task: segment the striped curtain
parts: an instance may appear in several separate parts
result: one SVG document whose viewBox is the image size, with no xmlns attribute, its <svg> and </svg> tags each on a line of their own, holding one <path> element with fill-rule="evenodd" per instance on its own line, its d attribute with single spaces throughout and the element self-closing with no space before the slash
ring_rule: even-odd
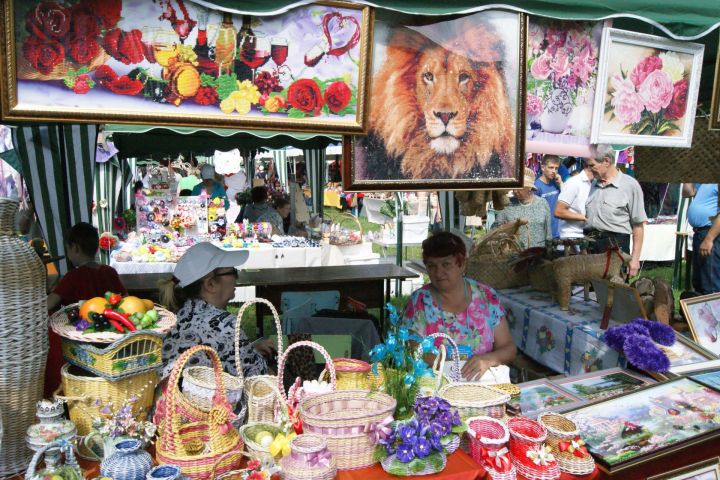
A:
<svg viewBox="0 0 720 480">
<path fill-rule="evenodd" d="M 248 180 L 248 186 L 252 189 L 252 182 L 255 176 L 255 161 L 254 159 L 257 152 L 254 150 L 249 150 L 241 150 L 241 154 L 244 160 L 244 164 L 246 169 L 246 173 Z"/>
<path fill-rule="evenodd" d="M 20 158 L 24 177 L 30 193 L 49 252 L 53 256 L 65 256 L 64 238 L 66 231 L 73 225 L 81 221 L 91 222 L 92 182 L 95 165 L 95 158 L 97 131 L 97 125 L 33 125 L 13 129 L 13 140 Z M 69 266 L 68 261 L 58 262 L 59 274 L 65 274 Z"/>
<path fill-rule="evenodd" d="M 313 149 L 303 150 L 306 166 L 308 181 L 310 185 L 313 208 L 313 212 L 318 215 L 323 216 L 324 191 L 326 180 L 327 171 L 326 158 L 326 151 L 323 147 L 322 149 Z"/>
<path fill-rule="evenodd" d="M 123 184 L 123 169 L 117 158 L 113 157 L 110 161 L 96 164 L 94 188 L 94 201 L 96 206 L 97 220 L 96 225 L 100 234 L 104 232 L 112 232 L 113 228 L 113 221 L 116 215 L 118 202 Z M 103 250 L 100 250 L 101 263 L 109 264 L 109 253 Z"/>
<path fill-rule="evenodd" d="M 288 192 L 288 177 L 287 154 L 287 150 L 272 150 L 276 174 L 277 172 L 278 179 L 283 187 L 284 191 Z"/>
<path fill-rule="evenodd" d="M 133 202 L 133 191 L 134 177 L 137 165 L 136 166 L 137 158 L 127 158 L 119 161 L 120 168 L 122 173 L 122 182 L 120 200 L 120 212 L 130 208 Z"/>
<path fill-rule="evenodd" d="M 457 208 L 455 196 L 453 191 L 438 191 L 439 206 L 442 216 L 443 230 L 450 231 L 454 228 L 458 228 L 462 230 L 464 227 L 464 216 L 459 214 L 459 209 Z"/>
</svg>

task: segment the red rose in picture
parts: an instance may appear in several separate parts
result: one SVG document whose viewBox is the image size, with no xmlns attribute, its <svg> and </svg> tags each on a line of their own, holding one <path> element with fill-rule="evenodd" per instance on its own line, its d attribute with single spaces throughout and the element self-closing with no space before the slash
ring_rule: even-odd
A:
<svg viewBox="0 0 720 480">
<path fill-rule="evenodd" d="M 306 113 L 312 113 L 318 115 L 324 103 L 319 87 L 315 81 L 310 79 L 301 79 L 294 82 L 288 89 L 288 103 L 294 107 Z"/>
<path fill-rule="evenodd" d="M 110 67 L 106 65 L 102 65 L 96 69 L 95 74 L 95 79 L 99 84 L 105 88 L 109 88 L 110 83 L 116 80 L 118 77 L 117 73 Z"/>
<path fill-rule="evenodd" d="M 687 81 L 683 79 L 674 83 L 673 88 L 672 100 L 666 109 L 664 114 L 667 119 L 678 119 L 685 115 L 687 105 L 688 85 Z"/>
<path fill-rule="evenodd" d="M 94 37 L 87 37 L 77 34 L 73 34 L 67 38 L 67 44 L 69 51 L 69 56 L 76 62 L 80 64 L 88 64 L 97 56 L 100 51 L 100 47 Z"/>
<path fill-rule="evenodd" d="M 81 4 L 76 4 L 71 10 L 72 25 L 71 30 L 77 35 L 88 37 L 97 37 L 100 33 L 100 27 L 94 15 L 91 10 Z"/>
<path fill-rule="evenodd" d="M 114 27 L 119 21 L 121 17 L 122 5 L 122 0 L 105 0 L 101 1 L 93 0 L 81 0 L 81 4 L 89 6 L 94 13 L 102 27 L 106 29 Z"/>
<path fill-rule="evenodd" d="M 71 21 L 71 17 L 70 10 L 53 1 L 46 1 L 38 3 L 36 7 L 28 12 L 26 19 L 26 27 L 28 32 L 39 37 L 46 38 L 44 37 L 59 39 L 65 36 L 70 29 Z"/>
<path fill-rule="evenodd" d="M 331 112 L 337 113 L 348 105 L 352 96 L 352 93 L 346 82 L 339 81 L 331 84 L 326 88 L 324 96 L 325 103 L 327 104 Z"/>
<path fill-rule="evenodd" d="M 136 29 L 126 33 L 118 28 L 108 31 L 103 39 L 103 47 L 112 57 L 127 65 L 134 63 L 141 63 L 144 59 L 144 47 L 142 43 L 142 32 Z"/>
<path fill-rule="evenodd" d="M 36 37 L 28 37 L 23 44 L 23 55 L 32 65 L 36 69 L 40 72 L 46 75 L 50 74 L 56 65 L 60 64 L 64 60 L 65 54 L 65 50 L 61 43 L 50 38 L 44 39 Z"/>
<path fill-rule="evenodd" d="M 130 95 L 137 95 L 143 89 L 144 85 L 140 80 L 131 80 L 126 74 L 117 78 L 108 84 L 107 88 L 115 94 Z"/>
</svg>

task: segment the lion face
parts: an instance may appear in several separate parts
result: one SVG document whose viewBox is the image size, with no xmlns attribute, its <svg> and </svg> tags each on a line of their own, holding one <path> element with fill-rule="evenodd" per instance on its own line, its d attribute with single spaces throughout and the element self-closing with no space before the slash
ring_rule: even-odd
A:
<svg viewBox="0 0 720 480">
<path fill-rule="evenodd" d="M 466 58 L 451 53 L 441 48 L 432 48 L 422 54 L 416 76 L 416 97 L 424 118 L 425 130 L 429 139 L 430 147 L 438 154 L 450 155 L 460 147 L 463 138 L 466 134 L 473 94 L 477 84 L 476 73 Z"/>
</svg>

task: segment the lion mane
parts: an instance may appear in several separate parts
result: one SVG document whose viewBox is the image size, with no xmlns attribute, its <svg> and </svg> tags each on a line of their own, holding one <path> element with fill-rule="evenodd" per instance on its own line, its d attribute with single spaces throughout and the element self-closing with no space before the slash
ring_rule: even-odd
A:
<svg viewBox="0 0 720 480">
<path fill-rule="evenodd" d="M 370 118 L 369 144 L 379 145 L 383 151 L 383 161 L 397 164 L 394 169 L 387 165 L 378 170 L 395 171 L 403 178 L 418 179 L 497 177 L 511 177 L 514 171 L 515 153 L 513 119 L 502 69 L 503 43 L 495 31 L 484 23 L 467 24 L 453 30 L 460 35 L 432 35 L 424 35 L 408 28 L 399 28 L 391 36 L 387 49 L 386 60 L 373 79 Z M 372 164 L 367 166 L 369 173 L 373 168 Z"/>
</svg>

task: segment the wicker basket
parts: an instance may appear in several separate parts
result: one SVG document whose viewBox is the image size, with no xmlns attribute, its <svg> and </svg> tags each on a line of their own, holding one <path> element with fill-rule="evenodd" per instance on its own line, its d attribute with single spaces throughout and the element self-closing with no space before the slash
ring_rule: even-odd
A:
<svg viewBox="0 0 720 480">
<path fill-rule="evenodd" d="M 180 466 L 184 475 L 193 479 L 204 479 L 215 473 L 221 474 L 237 468 L 241 459 L 233 456 L 224 457 L 225 454 L 242 450 L 243 442 L 238 432 L 230 424 L 233 416 L 231 407 L 225 396 L 222 377 L 222 365 L 217 353 L 208 346 L 198 345 L 187 350 L 176 360 L 169 378 L 165 398 L 165 407 L 159 422 L 159 435 L 156 445 L 157 462 Z M 219 386 L 214 396 L 211 411 L 206 413 L 187 400 L 180 390 L 178 384 L 182 370 L 193 355 L 201 352 L 207 354 L 211 361 L 215 377 L 215 385 Z"/>
<path fill-rule="evenodd" d="M 363 242 L 363 229 L 358 217 L 348 213 L 344 213 L 337 216 L 335 222 L 331 226 L 331 230 L 329 238 L 329 242 L 331 245 L 342 246 L 355 245 Z M 350 218 L 353 222 L 357 230 L 351 230 L 343 226 L 343 220 L 346 226 Z"/>
<path fill-rule="evenodd" d="M 377 463 L 373 456 L 379 433 L 392 422 L 392 415 L 396 407 L 396 399 L 383 393 L 360 390 L 343 390 L 317 395 L 301 402 L 300 415 L 304 425 L 304 432 L 322 435 L 327 439 L 329 451 L 335 456 L 339 470 L 356 469 L 364 468 Z"/>
<path fill-rule="evenodd" d="M 481 416 L 487 416 L 498 419 L 502 419 L 505 414 L 505 405 L 510 399 L 510 395 L 498 389 L 477 383 L 471 382 L 464 383 L 451 383 L 443 387 L 439 390 L 438 395 L 446 400 L 454 407 L 458 409 L 461 417 L 465 422 L 469 417 Z"/>
<path fill-rule="evenodd" d="M 456 343 L 449 335 L 440 332 L 429 335 L 433 339 L 441 338 L 446 340 L 450 345 L 452 349 L 453 366 L 451 368 L 451 378 L 444 374 L 444 370 L 447 352 L 445 345 L 440 345 L 439 353 L 436 357 L 432 367 L 433 377 L 425 376 L 418 378 L 418 397 L 436 395 L 442 387 L 452 382 L 460 382 L 461 378 L 459 360 L 459 351 Z M 418 356 L 422 359 L 424 355 L 422 344 L 418 344 Z"/>
<path fill-rule="evenodd" d="M 100 377 L 113 381 L 158 368 L 162 366 L 162 351 L 163 339 L 162 335 L 150 331 L 140 330 L 124 336 L 115 342 L 104 348 L 99 348 L 89 343 L 62 339 L 62 352 L 66 360 L 72 364 L 94 373 Z"/>
<path fill-rule="evenodd" d="M 101 47 L 98 53 L 88 64 L 80 64 L 66 60 L 63 61 L 54 67 L 52 71 L 48 74 L 41 73 L 22 55 L 17 55 L 17 75 L 18 79 L 47 81 L 52 80 L 63 80 L 67 75 L 71 69 L 76 71 L 83 67 L 87 68 L 90 72 L 95 70 L 99 67 L 104 64 L 110 59 L 110 55 Z"/>
<path fill-rule="evenodd" d="M 509 262 L 514 258 L 512 255 L 504 255 L 484 254 L 469 257 L 467 264 L 467 277 L 494 288 L 499 289 L 512 288 L 527 285 L 529 284 L 527 269 L 522 268 L 517 271 Z"/>
<path fill-rule="evenodd" d="M 551 454 L 537 463 L 529 457 L 531 452 L 546 451 L 545 441 L 547 436 L 547 431 L 539 422 L 523 417 L 509 418 L 507 423 L 510 434 L 509 447 L 511 457 L 518 473 L 529 480 L 554 480 L 560 478 L 560 471 L 557 462 Z"/>
<path fill-rule="evenodd" d="M 286 397 L 284 387 L 284 380 L 283 376 L 285 364 L 287 360 L 289 352 L 296 348 L 305 347 L 313 348 L 322 354 L 326 362 L 326 368 L 330 377 L 330 385 L 332 390 L 336 391 L 336 373 L 333 361 L 325 349 L 320 345 L 311 341 L 299 341 L 288 346 L 288 347 L 278 359 L 278 389 L 282 397 L 284 404 L 296 407 L 304 399 L 314 395 L 309 392 L 305 392 L 302 387 L 297 388 L 291 387 Z"/>
<path fill-rule="evenodd" d="M 247 401 L 248 423 L 254 422 L 279 423 L 280 419 L 279 400 L 274 391 L 278 382 L 277 376 L 262 375 L 249 378 L 245 380 L 244 390 Z M 273 304 L 265 299 L 257 298 L 244 303 L 238 314 L 237 327 L 244 313 L 249 306 L 258 303 L 266 305 L 272 313 L 278 336 L 278 356 L 282 355 L 283 351 L 282 344 L 282 330 L 279 316 Z M 235 348 L 235 355 L 236 369 L 241 369 L 242 365 L 239 354 L 239 331 L 236 327 Z"/>
<path fill-rule="evenodd" d="M 29 245 L 18 238 L 14 232 L 16 214 L 18 207 L 17 200 L 0 198 L 0 339 L 0 408 L 4 416 L 4 433 L 3 448 L 0 452 L 0 477 L 11 476 L 27 468 L 32 452 L 26 448 L 25 435 L 29 426 L 35 423 L 36 404 L 42 397 L 48 346 L 47 319 L 46 270 L 40 258 Z"/>
<path fill-rule="evenodd" d="M 539 416 L 538 420 L 546 429 L 548 433 L 547 440 L 547 444 L 551 447 L 552 451 L 561 471 L 574 475 L 587 475 L 591 473 L 595 470 L 595 464 L 584 443 L 580 438 L 577 427 L 573 421 L 563 415 L 555 413 L 544 413 Z"/>
<path fill-rule="evenodd" d="M 308 434 L 303 434 L 292 439 L 290 444 L 291 450 L 290 454 L 282 459 L 280 463 L 283 471 L 284 480 L 331 480 L 335 478 L 337 473 L 337 467 L 336 460 L 328 450 L 327 446 L 327 442 L 324 437 L 318 435 Z"/>
<path fill-rule="evenodd" d="M 201 366 L 187 367 L 182 374 L 183 379 L 182 384 L 183 393 L 187 399 L 204 411 L 209 411 L 212 406 L 212 399 L 215 389 L 215 380 L 214 373 L 211 368 Z M 223 371 L 222 375 L 227 397 L 231 405 L 235 405 L 241 400 L 243 392 L 243 378 L 233 376 Z M 243 408 L 237 417 L 244 419 L 246 406 Z"/>
<path fill-rule="evenodd" d="M 488 472 L 493 480 L 516 480 L 516 470 L 511 460 L 507 446 L 509 439 L 509 432 L 507 426 L 499 420 L 485 416 L 478 416 L 467 419 L 468 427 L 467 433 L 469 440 L 470 451 L 472 458 Z"/>
<path fill-rule="evenodd" d="M 336 358 L 332 360 L 336 374 L 336 390 L 369 390 L 371 386 L 369 375 L 371 368 L 370 364 L 362 360 L 343 358 Z M 318 380 L 325 381 L 329 380 L 327 370 L 323 370 Z"/>
<path fill-rule="evenodd" d="M 65 364 L 61 370 L 61 382 L 63 394 L 54 397 L 67 401 L 70 420 L 77 426 L 77 435 L 82 436 L 87 435 L 92 429 L 92 421 L 94 417 L 101 416 L 100 411 L 105 405 L 111 404 L 118 407 L 125 401 L 133 397 L 138 398 L 132 405 L 135 418 L 142 421 L 147 418 L 152 407 L 154 396 L 154 390 L 159 382 L 158 372 L 154 370 L 144 372 L 112 382 L 70 364 Z"/>
<path fill-rule="evenodd" d="M 250 455 L 263 461 L 267 461 L 274 460 L 272 455 L 270 453 L 269 447 L 264 446 L 255 441 L 257 434 L 262 431 L 266 431 L 272 434 L 273 438 L 279 433 L 285 433 L 281 427 L 275 424 L 259 422 L 244 424 L 239 430 L 247 451 Z"/>
</svg>

